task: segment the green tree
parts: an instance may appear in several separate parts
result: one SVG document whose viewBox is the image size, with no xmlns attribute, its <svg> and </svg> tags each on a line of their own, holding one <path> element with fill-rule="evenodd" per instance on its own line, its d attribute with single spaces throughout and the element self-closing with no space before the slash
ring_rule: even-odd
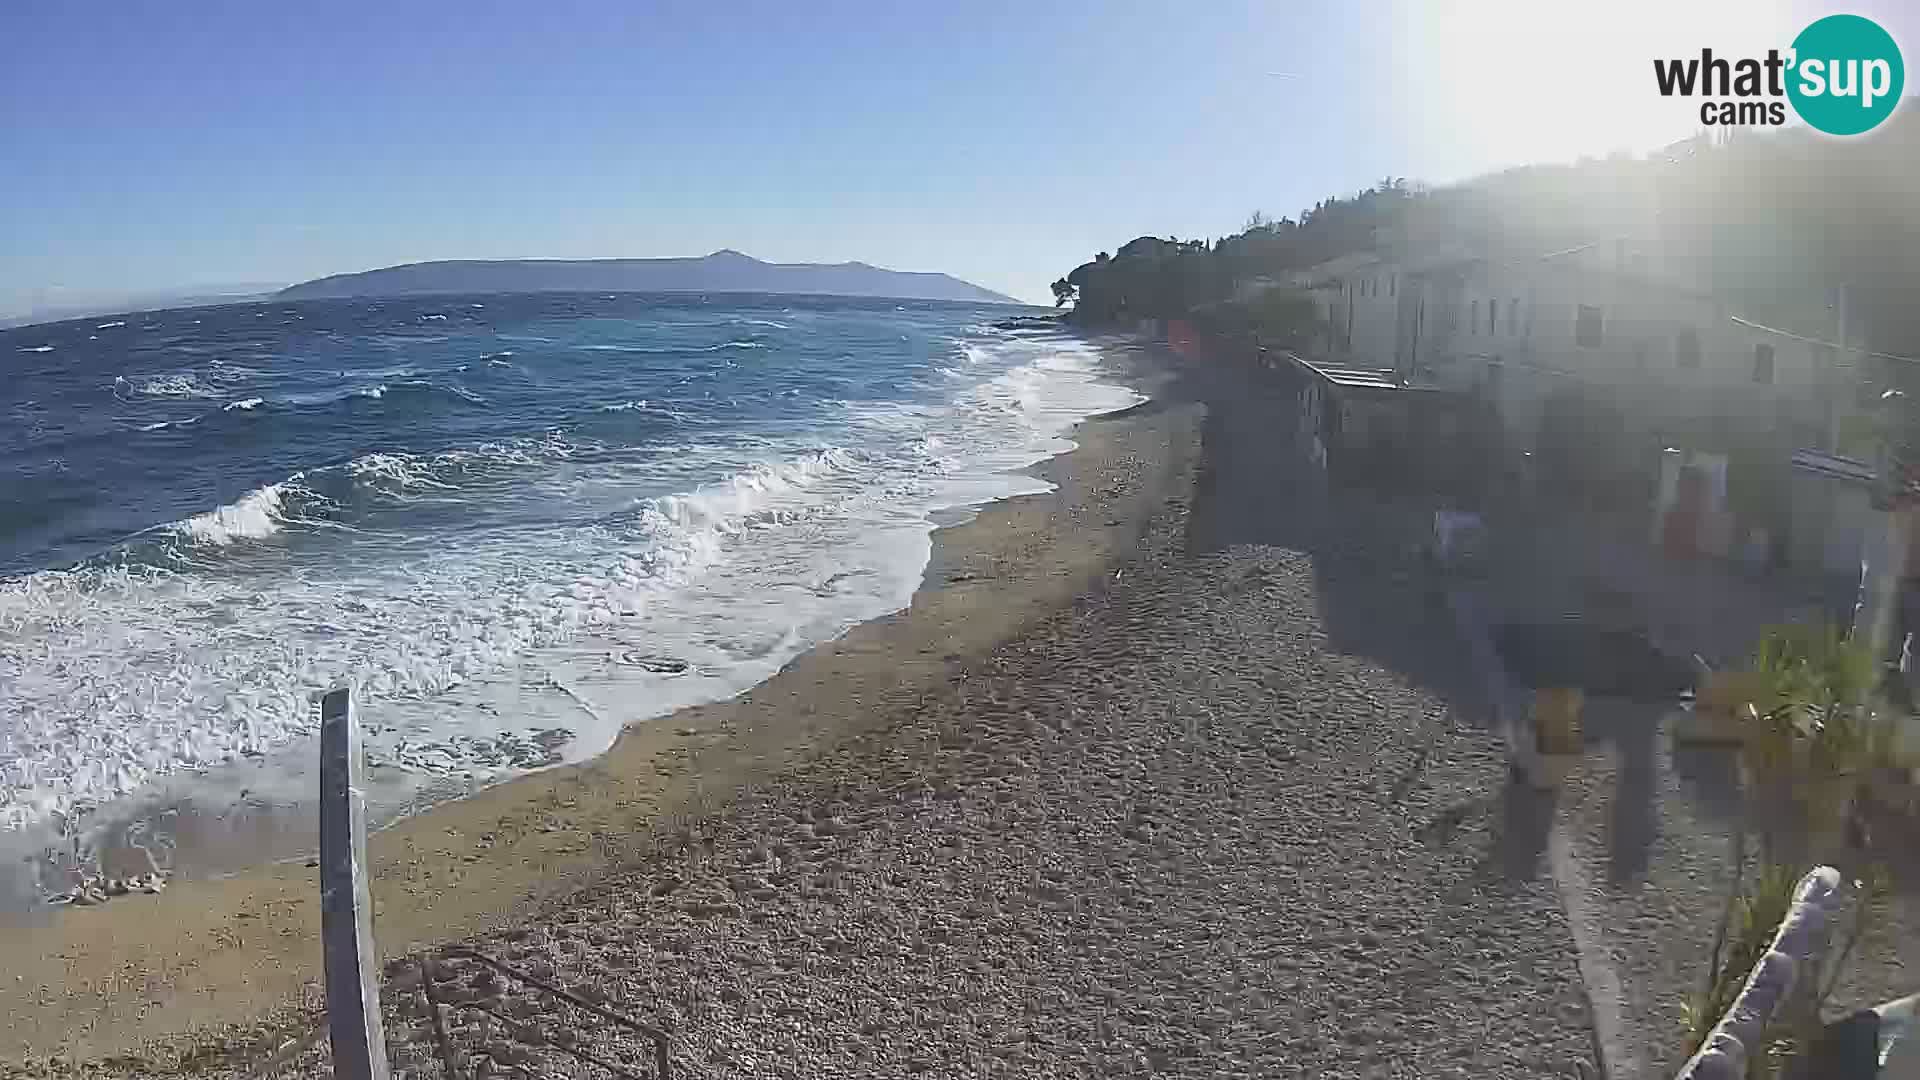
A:
<svg viewBox="0 0 1920 1080">
<path fill-rule="evenodd" d="M 1063 277 L 1052 283 L 1051 288 L 1055 301 L 1056 307 L 1062 307 L 1076 299 L 1078 291 L 1076 286 Z"/>
</svg>

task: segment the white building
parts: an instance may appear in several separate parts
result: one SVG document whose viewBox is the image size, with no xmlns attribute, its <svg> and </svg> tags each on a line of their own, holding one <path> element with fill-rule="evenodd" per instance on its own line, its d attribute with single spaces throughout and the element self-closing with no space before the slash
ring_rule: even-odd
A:
<svg viewBox="0 0 1920 1080">
<path fill-rule="evenodd" d="M 1830 446 L 1837 415 L 1851 410 L 1857 378 L 1830 344 L 1778 331 L 1736 317 L 1714 297 L 1677 281 L 1659 279 L 1620 246 L 1612 254 L 1592 245 L 1531 258 L 1502 260 L 1456 255 L 1404 260 L 1372 259 L 1339 275 L 1338 300 L 1329 313 L 1333 356 L 1349 364 L 1393 369 L 1404 379 L 1486 394 L 1496 405 L 1509 441 L 1521 449 L 1536 449 L 1544 426 L 1550 432 L 1571 400 L 1630 434 L 1677 437 L 1688 427 L 1743 429 L 1765 426 L 1798 446 Z"/>
<path fill-rule="evenodd" d="M 1523 258 L 1490 258 L 1459 253 L 1400 259 L 1358 258 L 1338 268 L 1329 319 L 1330 359 L 1340 364 L 1391 370 L 1402 383 L 1436 386 L 1482 397 L 1498 421 L 1500 442 L 1553 488 L 1590 493 L 1595 503 L 1654 507 L 1654 533 L 1661 534 L 1672 499 L 1703 499 L 1702 505 L 1682 504 L 1697 548 L 1725 553 L 1746 542 L 1752 529 L 1735 523 L 1728 476 L 1744 462 L 1786 465 L 1798 450 L 1871 456 L 1852 436 L 1886 375 L 1885 367 L 1913 362 L 1836 346 L 1738 317 L 1712 294 L 1653 268 L 1659 264 L 1618 241 Z M 1794 536 L 1792 550 L 1822 550 L 1821 564 L 1836 565 L 1831 542 Z M 1749 515 L 1753 527 L 1805 517 L 1783 507 Z M 1695 474 L 1673 483 L 1672 447 L 1682 448 L 1681 470 L 1719 479 L 1703 485 Z"/>
</svg>

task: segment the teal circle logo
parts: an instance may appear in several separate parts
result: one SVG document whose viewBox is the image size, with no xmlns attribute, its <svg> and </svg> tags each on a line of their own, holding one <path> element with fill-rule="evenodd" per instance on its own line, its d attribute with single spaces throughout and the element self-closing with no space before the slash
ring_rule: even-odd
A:
<svg viewBox="0 0 1920 1080">
<path fill-rule="evenodd" d="M 1849 13 L 1824 17 L 1807 26 L 1793 42 L 1793 67 L 1788 80 L 1787 94 L 1796 112 L 1813 128 L 1832 135 L 1856 135 L 1871 130 L 1892 113 L 1904 89 L 1904 65 L 1897 45 L 1889 33 L 1870 19 Z"/>
</svg>

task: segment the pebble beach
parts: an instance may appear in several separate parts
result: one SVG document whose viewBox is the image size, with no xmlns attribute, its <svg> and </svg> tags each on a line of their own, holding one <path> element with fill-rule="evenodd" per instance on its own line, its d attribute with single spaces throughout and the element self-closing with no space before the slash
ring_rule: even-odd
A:
<svg viewBox="0 0 1920 1080">
<path fill-rule="evenodd" d="M 941 534 L 922 594 L 908 612 L 860 628 L 735 701 L 686 711 L 582 770 L 560 770 L 431 812 L 375 839 L 377 931 L 390 963 L 385 1017 L 397 1075 L 441 1076 L 413 960 L 445 943 L 462 943 L 665 1031 L 676 1076 L 1581 1076 L 1593 1060 L 1592 1034 L 1570 935 L 1550 881 L 1509 848 L 1514 823 L 1476 809 L 1500 803 L 1508 772 L 1500 741 L 1452 702 L 1467 683 L 1422 570 L 1390 530 L 1342 534 L 1295 507 L 1271 461 L 1285 453 L 1284 433 L 1227 428 L 1178 385 L 1161 380 L 1152 403 L 1081 425 L 1077 450 L 1047 466 L 1057 492 L 1015 500 Z M 190 957 L 181 980 L 212 1007 L 181 1013 L 182 985 L 149 989 L 150 1010 L 76 996 L 14 1016 L 9 1034 L 27 1049 L 11 1075 L 242 1075 L 311 1026 L 316 987 L 311 938 L 297 939 L 302 870 L 201 891 L 198 903 L 251 937 L 284 924 L 298 972 L 256 984 Z M 557 1041 L 646 1074 L 650 1045 L 473 962 L 450 958 L 443 967 L 452 1043 L 473 1075 L 606 1076 L 554 1047 Z M 289 1051 L 281 1075 L 329 1076 L 324 1041 Z M 50 1045 L 57 1023 L 87 1033 L 88 1053 Z M 104 966 L 125 953 L 73 943 Z M 464 907 L 439 882 L 492 900 Z M 254 908 L 273 923 L 221 913 Z"/>
</svg>

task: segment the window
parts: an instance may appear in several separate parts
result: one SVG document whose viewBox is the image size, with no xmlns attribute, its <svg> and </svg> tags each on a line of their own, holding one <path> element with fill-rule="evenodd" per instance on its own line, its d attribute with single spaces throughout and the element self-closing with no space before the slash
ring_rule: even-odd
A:
<svg viewBox="0 0 1920 1080">
<path fill-rule="evenodd" d="M 1679 332 L 1676 342 L 1676 364 L 1680 369 L 1696 369 L 1700 366 L 1701 352 L 1698 332 L 1691 328 L 1685 328 Z"/>
<path fill-rule="evenodd" d="M 1752 378 L 1755 383 L 1764 384 L 1772 384 L 1774 380 L 1775 360 L 1775 349 L 1773 345 L 1762 343 L 1755 345 Z"/>
<path fill-rule="evenodd" d="M 1476 299 L 1471 302 L 1471 310 L 1469 324 L 1470 333 L 1478 333 L 1478 325 L 1479 301 Z"/>
<path fill-rule="evenodd" d="M 1488 302 L 1488 325 L 1487 331 L 1490 337 L 1497 333 L 1498 323 L 1498 303 L 1497 298 L 1490 298 Z"/>
<path fill-rule="evenodd" d="M 1576 316 L 1575 341 L 1577 346 L 1585 348 L 1598 348 L 1602 343 L 1602 308 L 1578 304 Z"/>
<path fill-rule="evenodd" d="M 1389 276 L 1389 295 L 1393 296 L 1397 295 L 1397 274 Z"/>
<path fill-rule="evenodd" d="M 1508 311 L 1508 336 L 1517 336 L 1519 319 L 1518 317 L 1520 302 L 1516 296 L 1510 300 Z"/>
</svg>

